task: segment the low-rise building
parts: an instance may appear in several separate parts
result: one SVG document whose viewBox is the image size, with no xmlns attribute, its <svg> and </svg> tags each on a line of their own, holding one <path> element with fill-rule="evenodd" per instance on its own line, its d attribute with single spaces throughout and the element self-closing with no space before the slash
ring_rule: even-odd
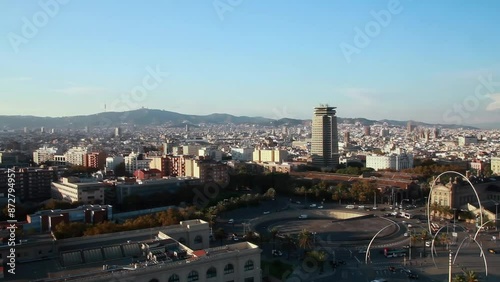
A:
<svg viewBox="0 0 500 282">
<path fill-rule="evenodd" d="M 58 182 L 52 182 L 51 189 L 52 198 L 69 202 L 80 202 L 86 204 L 103 203 L 106 186 L 103 182 L 99 182 L 94 179 L 83 179 L 75 177 L 64 177 Z"/>
</svg>

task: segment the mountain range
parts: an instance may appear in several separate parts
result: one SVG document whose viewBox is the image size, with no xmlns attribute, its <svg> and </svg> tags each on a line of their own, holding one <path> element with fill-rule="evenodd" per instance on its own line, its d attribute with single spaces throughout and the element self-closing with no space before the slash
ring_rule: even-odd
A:
<svg viewBox="0 0 500 282">
<path fill-rule="evenodd" d="M 294 126 L 295 125 L 305 124 L 311 120 L 304 120 L 287 118 L 283 118 L 278 120 L 260 117 L 236 116 L 228 114 L 224 114 L 216 113 L 208 115 L 188 115 L 164 110 L 148 109 L 143 108 L 124 112 L 106 112 L 90 115 L 71 116 L 63 117 L 43 117 L 19 115 L 14 116 L 0 115 L 0 128 L 7 129 L 19 129 L 25 127 L 32 128 L 36 127 L 55 128 L 82 128 L 86 126 L 95 127 L 116 127 L 124 124 L 133 125 L 158 125 L 177 126 L 188 123 L 193 125 L 206 124 L 226 124 L 230 123 L 237 124 L 273 125 L 277 126 L 284 125 Z M 406 126 L 408 121 L 382 120 L 379 121 L 362 118 L 342 118 L 338 117 L 338 123 L 346 123 L 353 124 L 358 122 L 364 125 L 380 124 L 385 122 L 390 126 Z M 449 128 L 454 128 L 475 129 L 475 127 L 449 124 L 432 124 L 413 121 L 411 122 L 417 126 Z"/>
</svg>

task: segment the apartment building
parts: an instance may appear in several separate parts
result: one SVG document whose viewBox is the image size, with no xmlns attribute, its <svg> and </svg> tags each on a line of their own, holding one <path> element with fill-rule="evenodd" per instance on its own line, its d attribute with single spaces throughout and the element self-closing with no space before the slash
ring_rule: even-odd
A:
<svg viewBox="0 0 500 282">
<path fill-rule="evenodd" d="M 40 164 L 47 161 L 53 161 L 54 159 L 54 155 L 57 154 L 57 148 L 44 146 L 33 152 L 33 162 L 37 164 Z"/>
<path fill-rule="evenodd" d="M 13 169 L 15 176 L 15 183 L 16 197 L 21 201 L 36 201 L 49 199 L 51 196 L 51 183 L 58 180 L 58 172 L 56 167 L 42 168 L 18 168 L 14 167 Z M 0 195 L 6 198 L 9 186 L 7 179 L 8 179 L 9 169 L 0 169 Z"/>
<path fill-rule="evenodd" d="M 400 170 L 414 167 L 413 166 L 413 155 L 411 154 L 402 153 L 402 154 L 378 155 L 366 155 L 366 167 L 372 168 L 375 170 L 387 169 Z"/>
<path fill-rule="evenodd" d="M 253 153 L 253 161 L 259 163 L 268 162 L 272 162 L 279 163 L 286 162 L 288 158 L 288 154 L 287 151 L 283 150 L 267 150 L 255 149 Z"/>
<path fill-rule="evenodd" d="M 51 190 L 52 198 L 69 202 L 80 202 L 85 204 L 102 203 L 104 202 L 104 197 L 106 186 L 104 183 L 95 181 L 94 179 L 83 179 L 75 177 L 64 177 L 58 182 L 52 182 L 51 186 Z"/>
<path fill-rule="evenodd" d="M 86 154 L 88 153 L 88 149 L 83 147 L 73 147 L 68 150 L 64 155 L 65 156 L 67 165 L 82 166 L 86 166 Z"/>
</svg>

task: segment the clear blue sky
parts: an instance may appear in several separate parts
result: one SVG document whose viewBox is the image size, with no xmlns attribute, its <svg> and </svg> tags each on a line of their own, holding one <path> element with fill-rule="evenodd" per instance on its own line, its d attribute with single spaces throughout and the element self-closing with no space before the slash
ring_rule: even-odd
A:
<svg viewBox="0 0 500 282">
<path fill-rule="evenodd" d="M 471 1 L 458 0 L 422 1 L 400 0 L 396 9 L 387 8 L 393 0 L 355 1 L 304 1 L 266 0 L 146 1 L 50 0 L 32 1 L 0 0 L 0 114 L 7 115 L 19 114 L 49 116 L 90 114 L 104 111 L 105 103 L 109 112 L 144 107 L 194 114 L 226 113 L 251 116 L 311 118 L 313 107 L 321 103 L 338 106 L 338 116 L 383 119 L 414 120 L 442 123 L 453 122 L 474 123 L 500 120 L 494 94 L 500 92 L 500 83 L 480 90 L 480 95 L 474 96 L 479 75 L 500 82 L 500 0 Z M 133 98 L 124 106 L 132 91 L 144 86 L 143 79 L 149 81 L 147 67 L 170 73 L 156 85 L 151 85 L 139 100 Z M 369 44 L 361 45 L 355 43 L 356 29 L 364 29 L 380 27 L 369 36 Z M 392 18 L 385 22 L 374 18 L 373 13 L 382 10 Z M 351 46 L 358 49 L 347 60 L 340 46 Z M 49 16 L 40 3 L 57 3 Z M 468 108 L 454 110 L 453 103 L 467 104 Z M 37 30 L 30 33 L 29 24 Z"/>
</svg>

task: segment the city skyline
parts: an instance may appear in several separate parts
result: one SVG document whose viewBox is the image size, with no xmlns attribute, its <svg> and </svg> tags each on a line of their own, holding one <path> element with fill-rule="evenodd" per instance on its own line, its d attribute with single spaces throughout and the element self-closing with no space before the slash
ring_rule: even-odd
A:
<svg viewBox="0 0 500 282">
<path fill-rule="evenodd" d="M 498 111 L 500 56 L 495 49 L 500 41 L 492 28 L 496 22 L 495 1 L 473 2 L 461 1 L 459 6 L 455 1 L 428 2 L 402 1 L 339 2 L 317 1 L 313 5 L 302 2 L 213 1 L 201 4 L 178 2 L 151 2 L 147 4 L 130 1 L 119 6 L 114 3 L 63 1 L 57 0 L 37 2 L 2 2 L 0 32 L 5 38 L 0 44 L 0 57 L 5 67 L 0 70 L 0 95 L 3 100 L 0 109 L 1 115 L 69 116 L 93 114 L 106 111 L 126 111 L 143 107 L 199 115 L 226 113 L 237 116 L 259 116 L 276 119 L 283 118 L 311 119 L 311 109 L 323 102 L 336 107 L 338 116 L 348 118 L 361 117 L 371 119 L 414 120 L 431 123 L 472 125 L 490 122 L 500 122 Z"/>
</svg>

